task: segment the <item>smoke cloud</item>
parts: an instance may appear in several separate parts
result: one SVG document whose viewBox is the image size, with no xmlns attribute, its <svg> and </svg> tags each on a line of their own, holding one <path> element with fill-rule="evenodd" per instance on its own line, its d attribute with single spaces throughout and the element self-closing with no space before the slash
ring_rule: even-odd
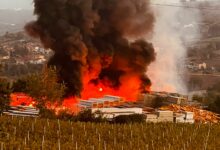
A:
<svg viewBox="0 0 220 150">
<path fill-rule="evenodd" d="M 150 79 L 148 77 L 145 73 L 149 64 L 156 59 L 153 45 L 140 38 L 152 32 L 154 25 L 155 18 L 149 6 L 149 0 L 34 0 L 35 12 L 38 20 L 28 23 L 25 28 L 29 35 L 40 39 L 45 48 L 51 48 L 54 52 L 54 54 L 47 64 L 56 66 L 58 70 L 58 74 L 60 78 L 60 82 L 64 82 L 68 88 L 67 94 L 80 97 L 83 90 L 87 84 L 91 84 L 96 85 L 101 84 L 113 89 L 119 89 L 122 84 L 127 84 L 122 80 L 129 78 L 137 78 L 140 80 L 139 87 L 140 92 L 146 92 L 146 87 L 151 85 Z M 130 42 L 128 41 L 129 37 L 137 40 Z"/>
<path fill-rule="evenodd" d="M 187 46 L 185 43 L 188 41 L 199 38 L 199 30 L 198 23 L 200 20 L 200 13 L 198 9 L 191 9 L 178 6 L 183 6 L 187 5 L 194 6 L 193 2 L 185 3 L 178 2 L 175 0 L 152 0 L 152 4 L 163 4 L 161 5 L 153 5 L 153 9 L 155 13 L 157 19 L 156 20 L 152 42 L 153 42 L 156 48 L 157 56 L 156 61 L 150 65 L 148 74 L 152 81 L 152 89 L 156 91 L 161 91 L 176 92 L 180 93 L 185 94 L 187 93 L 187 89 L 186 85 L 184 81 L 184 72 L 185 74 L 184 65 L 187 52 Z M 167 6 L 167 4 L 170 5 L 172 6 Z"/>
</svg>

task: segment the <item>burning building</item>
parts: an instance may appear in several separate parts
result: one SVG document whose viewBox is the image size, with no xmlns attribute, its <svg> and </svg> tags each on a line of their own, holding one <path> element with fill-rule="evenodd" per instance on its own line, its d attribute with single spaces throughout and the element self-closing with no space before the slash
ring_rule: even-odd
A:
<svg viewBox="0 0 220 150">
<path fill-rule="evenodd" d="M 154 15 L 149 5 L 149 0 L 73 0 L 34 0 L 34 4 L 35 8 L 34 12 L 37 16 L 37 20 L 27 24 L 25 28 L 28 33 L 33 37 L 40 39 L 45 48 L 53 49 L 54 54 L 48 62 L 48 66 L 56 66 L 59 78 L 59 82 L 63 82 L 67 85 L 66 97 L 71 96 L 85 99 L 101 97 L 104 95 L 116 95 L 124 97 L 128 100 L 135 100 L 138 94 L 144 92 L 150 92 L 151 82 L 146 73 L 148 65 L 155 60 L 155 52 L 152 44 L 147 42 L 144 38 L 151 34 L 155 20 Z"/>
</svg>

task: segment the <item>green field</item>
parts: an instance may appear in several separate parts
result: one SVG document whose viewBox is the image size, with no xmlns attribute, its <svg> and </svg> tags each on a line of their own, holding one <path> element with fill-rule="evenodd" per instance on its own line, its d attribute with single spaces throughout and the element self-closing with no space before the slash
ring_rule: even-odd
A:
<svg viewBox="0 0 220 150">
<path fill-rule="evenodd" d="M 169 123 L 157 124 L 125 124 L 93 123 L 87 123 L 53 120 L 29 118 L 1 116 L 0 119 L 0 150 L 36 150 L 40 149 L 49 150 L 51 149 L 56 150 L 129 150 L 203 150 L 208 149 L 210 150 L 220 150 L 220 125 L 184 124 L 173 124 Z"/>
</svg>

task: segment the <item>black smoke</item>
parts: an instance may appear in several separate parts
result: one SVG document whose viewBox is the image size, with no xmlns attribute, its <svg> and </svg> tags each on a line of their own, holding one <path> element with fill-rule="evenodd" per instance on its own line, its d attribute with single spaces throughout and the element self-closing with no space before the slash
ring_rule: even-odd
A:
<svg viewBox="0 0 220 150">
<path fill-rule="evenodd" d="M 34 0 L 35 10 L 34 12 L 37 16 L 37 20 L 27 24 L 25 28 L 29 35 L 40 39 L 45 48 L 49 48 L 53 50 L 54 54 L 47 64 L 54 65 L 58 68 L 58 73 L 60 80 L 66 84 L 68 88 L 67 92 L 69 95 L 80 96 L 80 94 L 83 89 L 83 84 L 90 83 L 97 84 L 100 82 L 110 87 L 117 89 L 122 84 L 120 80 L 122 76 L 134 75 L 139 77 L 142 82 L 140 86 L 140 91 L 144 91 L 145 87 L 151 84 L 150 81 L 145 73 L 149 64 L 155 59 L 155 54 L 153 45 L 140 38 L 148 34 L 152 31 L 154 23 L 154 16 L 149 6 L 149 0 Z"/>
</svg>

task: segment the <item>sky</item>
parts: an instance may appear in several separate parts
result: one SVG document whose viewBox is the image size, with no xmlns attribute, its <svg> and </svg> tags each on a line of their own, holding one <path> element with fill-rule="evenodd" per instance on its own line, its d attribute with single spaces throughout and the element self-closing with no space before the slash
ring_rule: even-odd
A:
<svg viewBox="0 0 220 150">
<path fill-rule="evenodd" d="M 33 1 L 31 0 L 0 0 L 0 9 L 20 9 L 18 8 L 27 9 L 32 9 L 33 7 Z M 176 2 L 180 0 L 153 0 L 156 2 L 165 2 L 163 1 L 168 2 Z M 196 0 L 199 1 L 217 1 L 215 0 Z"/>
<path fill-rule="evenodd" d="M 0 9 L 21 9 L 19 8 L 26 9 L 32 9 L 33 7 L 32 0 L 0 0 Z"/>
</svg>

